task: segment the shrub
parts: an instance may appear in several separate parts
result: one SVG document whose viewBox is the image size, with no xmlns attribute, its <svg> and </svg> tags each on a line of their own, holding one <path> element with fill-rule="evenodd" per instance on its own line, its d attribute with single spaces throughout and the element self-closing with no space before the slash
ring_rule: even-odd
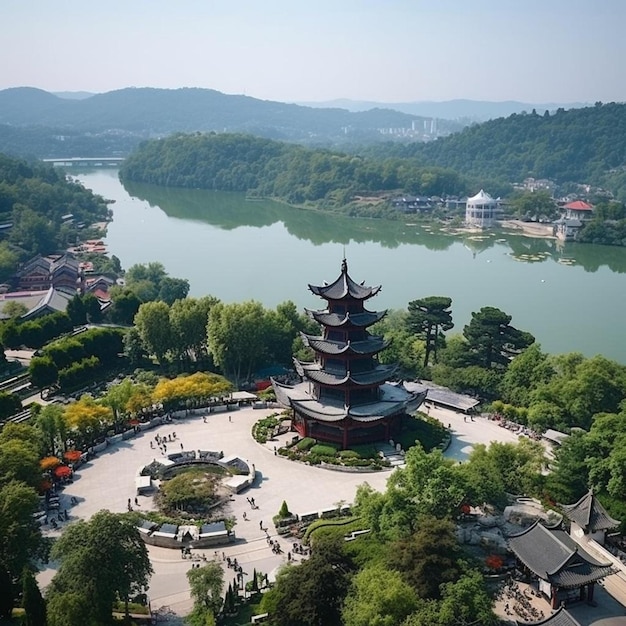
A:
<svg viewBox="0 0 626 626">
<path fill-rule="evenodd" d="M 353 450 L 341 450 L 339 453 L 339 457 L 345 460 L 353 459 L 357 459 L 360 457 L 359 453 Z"/>
<path fill-rule="evenodd" d="M 287 504 L 285 500 L 283 500 L 283 501 L 278 514 L 280 518 L 285 518 L 291 515 Z"/>
<path fill-rule="evenodd" d="M 315 439 L 309 437 L 305 437 L 297 442 L 295 445 L 295 448 L 301 451 L 307 451 L 311 449 L 316 443 Z"/>
<path fill-rule="evenodd" d="M 334 444 L 326 443 L 324 444 L 316 444 L 310 448 L 310 454 L 321 457 L 329 457 L 333 458 L 337 455 L 338 447 L 333 445 Z"/>
</svg>

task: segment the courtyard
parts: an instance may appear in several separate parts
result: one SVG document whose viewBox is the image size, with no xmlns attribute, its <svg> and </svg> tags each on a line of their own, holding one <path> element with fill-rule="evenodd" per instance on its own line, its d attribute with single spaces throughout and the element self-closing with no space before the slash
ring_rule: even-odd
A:
<svg viewBox="0 0 626 626">
<path fill-rule="evenodd" d="M 57 530 L 45 531 L 52 535 L 59 534 L 65 525 L 76 519 L 87 519 L 102 508 L 119 513 L 127 510 L 129 498 L 134 509 L 146 511 L 155 509 L 152 495 L 136 496 L 135 479 L 139 468 L 162 456 L 154 437 L 176 437 L 168 445 L 169 451 L 190 450 L 206 450 L 223 451 L 225 455 L 235 454 L 255 465 L 257 478 L 251 488 L 232 496 L 223 513 L 236 519 L 235 530 L 237 541 L 220 549 L 193 550 L 194 559 L 217 559 L 224 565 L 226 585 L 235 578 L 235 572 L 227 568 L 225 558 L 235 559 L 243 567 L 244 582 L 250 579 L 254 569 L 268 574 L 271 581 L 280 566 L 287 563 L 293 541 L 278 537 L 271 521 L 285 500 L 293 513 L 302 514 L 352 502 L 358 486 L 367 481 L 374 489 L 383 490 L 391 471 L 361 473 L 339 472 L 292 462 L 274 453 L 274 449 L 292 438 L 293 433 L 287 433 L 264 444 L 257 443 L 251 436 L 252 425 L 261 418 L 276 411 L 272 409 L 254 409 L 248 407 L 229 412 L 191 415 L 143 432 L 136 437 L 111 446 L 77 470 L 73 481 L 61 494 L 60 509 L 67 511 L 69 522 L 60 522 Z M 193 607 L 185 575 L 195 562 L 189 558 L 183 559 L 179 550 L 147 546 L 154 570 L 149 591 L 152 608 L 173 612 L 167 622 L 172 624 Z M 515 442 L 518 436 L 494 422 L 480 417 L 470 418 L 446 409 L 431 407 L 427 411 L 451 430 L 452 441 L 445 455 L 462 462 L 476 443 Z M 46 586 L 54 574 L 53 564 L 38 575 L 40 585 Z M 272 552 L 264 527 L 268 529 L 269 538 L 281 544 L 282 553 Z M 291 560 L 297 562 L 302 556 L 295 554 Z M 255 508 L 248 501 L 254 497 Z"/>
</svg>

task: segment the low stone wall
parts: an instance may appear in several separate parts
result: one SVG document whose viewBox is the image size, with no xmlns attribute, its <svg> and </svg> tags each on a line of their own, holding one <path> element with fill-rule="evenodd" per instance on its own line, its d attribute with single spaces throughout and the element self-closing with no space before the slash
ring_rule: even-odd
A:
<svg viewBox="0 0 626 626">
<path fill-rule="evenodd" d="M 204 537 L 188 543 L 184 543 L 173 537 L 156 536 L 152 534 L 140 533 L 141 537 L 145 544 L 171 549 L 179 549 L 186 547 L 199 549 L 203 548 L 227 545 L 236 542 L 236 537 L 234 532 L 226 532 L 222 534 L 209 537 Z"/>
</svg>

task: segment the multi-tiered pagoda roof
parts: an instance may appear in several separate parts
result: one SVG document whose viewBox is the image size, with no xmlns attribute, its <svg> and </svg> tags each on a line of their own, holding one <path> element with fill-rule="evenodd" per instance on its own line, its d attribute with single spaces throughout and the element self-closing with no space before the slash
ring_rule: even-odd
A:
<svg viewBox="0 0 626 626">
<path fill-rule="evenodd" d="M 304 436 L 311 436 L 321 440 L 339 441 L 346 447 L 349 443 L 388 439 L 393 430 L 394 421 L 405 413 L 416 410 L 423 400 L 423 396 L 409 391 L 401 385 L 386 382 L 394 376 L 397 366 L 379 364 L 377 356 L 389 343 L 381 337 L 371 334 L 367 329 L 385 316 L 386 311 L 378 312 L 365 309 L 364 302 L 378 294 L 381 287 L 370 287 L 355 281 L 348 274 L 347 261 L 343 260 L 339 277 L 334 282 L 308 286 L 312 293 L 326 300 L 326 307 L 321 310 L 306 310 L 307 314 L 322 327 L 320 335 L 302 334 L 303 342 L 315 352 L 315 361 L 309 362 L 294 360 L 297 372 L 303 381 L 297 385 L 285 385 L 273 380 L 278 401 L 294 410 L 294 427 Z"/>
</svg>

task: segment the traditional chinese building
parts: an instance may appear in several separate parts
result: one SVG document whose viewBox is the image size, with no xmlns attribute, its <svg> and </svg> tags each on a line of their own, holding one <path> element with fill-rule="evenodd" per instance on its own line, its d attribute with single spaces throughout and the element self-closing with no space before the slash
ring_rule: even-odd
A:
<svg viewBox="0 0 626 626">
<path fill-rule="evenodd" d="M 588 553 L 580 544 L 575 542 L 565 531 L 546 527 L 538 521 L 527 529 L 508 538 L 508 546 L 529 572 L 537 578 L 540 591 L 549 598 L 552 608 L 556 609 L 564 603 L 585 601 L 591 604 L 593 600 L 595 583 L 616 571 L 611 563 L 600 562 Z"/>
<path fill-rule="evenodd" d="M 399 428 L 401 418 L 405 413 L 416 411 L 426 394 L 411 393 L 401 384 L 386 382 L 393 376 L 397 366 L 380 364 L 376 356 L 389 344 L 381 337 L 370 334 L 368 328 L 382 319 L 387 313 L 370 311 L 365 308 L 365 302 L 379 293 L 381 286 L 371 287 L 354 281 L 348 274 L 347 262 L 344 258 L 339 276 L 334 282 L 320 286 L 309 285 L 310 291 L 326 301 L 326 308 L 314 311 L 306 310 L 307 314 L 321 326 L 322 335 L 303 335 L 303 340 L 316 354 L 313 362 L 293 361 L 302 383 L 295 385 L 285 385 L 273 379 L 272 383 L 279 402 L 293 410 L 292 425 L 301 436 L 339 443 L 345 448 L 358 443 L 389 440 Z"/>
<path fill-rule="evenodd" d="M 565 515 L 570 521 L 570 534 L 575 540 L 579 541 L 583 538 L 591 539 L 601 544 L 605 543 L 605 534 L 607 530 L 616 529 L 621 523 L 610 516 L 595 496 L 591 489 L 586 494 L 575 503 L 571 505 L 562 505 Z"/>
</svg>

